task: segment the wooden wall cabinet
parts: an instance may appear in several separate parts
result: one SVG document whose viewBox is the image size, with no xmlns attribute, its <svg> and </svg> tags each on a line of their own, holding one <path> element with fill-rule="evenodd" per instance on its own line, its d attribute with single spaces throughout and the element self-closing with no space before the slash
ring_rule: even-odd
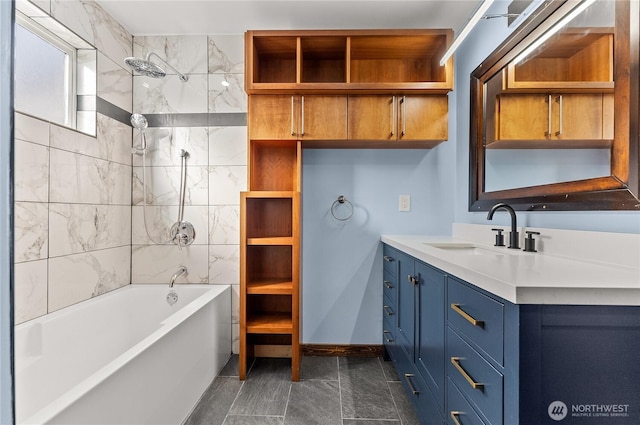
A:
<svg viewBox="0 0 640 425">
<path fill-rule="evenodd" d="M 349 95 L 348 100 L 348 140 L 430 141 L 440 142 L 448 139 L 448 99 L 446 95 Z"/>
<path fill-rule="evenodd" d="M 581 94 L 570 93 L 566 94 L 505 94 L 496 96 L 495 139 L 491 139 L 487 134 L 487 148 L 609 148 L 613 140 L 613 95 L 593 93 Z"/>
<path fill-rule="evenodd" d="M 262 95 L 260 96 L 251 96 L 249 100 L 249 137 L 253 140 L 344 140 L 347 136 L 347 97 L 342 95 Z"/>
</svg>

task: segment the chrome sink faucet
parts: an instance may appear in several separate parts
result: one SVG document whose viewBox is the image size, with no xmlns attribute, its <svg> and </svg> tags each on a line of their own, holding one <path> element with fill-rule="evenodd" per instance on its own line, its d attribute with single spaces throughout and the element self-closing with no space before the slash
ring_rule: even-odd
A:
<svg viewBox="0 0 640 425">
<path fill-rule="evenodd" d="M 487 216 L 487 220 L 492 220 L 494 214 L 497 210 L 502 209 L 506 210 L 510 214 L 511 218 L 511 231 L 509 235 L 509 244 L 508 248 L 515 249 L 519 249 L 519 234 L 517 231 L 517 219 L 515 211 L 512 207 L 505 203 L 497 203 L 491 207 Z"/>
<path fill-rule="evenodd" d="M 187 268 L 183 266 L 180 266 L 176 273 L 172 275 L 169 285 L 170 288 L 173 288 L 175 282 L 178 277 L 186 273 L 187 272 Z"/>
</svg>

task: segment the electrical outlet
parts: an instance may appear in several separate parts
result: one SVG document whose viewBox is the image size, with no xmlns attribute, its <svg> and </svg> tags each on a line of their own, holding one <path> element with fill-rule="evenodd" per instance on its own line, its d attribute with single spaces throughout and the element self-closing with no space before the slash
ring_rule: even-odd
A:
<svg viewBox="0 0 640 425">
<path fill-rule="evenodd" d="M 399 211 L 404 212 L 412 211 L 411 210 L 411 206 L 410 195 L 400 195 L 399 198 Z"/>
</svg>

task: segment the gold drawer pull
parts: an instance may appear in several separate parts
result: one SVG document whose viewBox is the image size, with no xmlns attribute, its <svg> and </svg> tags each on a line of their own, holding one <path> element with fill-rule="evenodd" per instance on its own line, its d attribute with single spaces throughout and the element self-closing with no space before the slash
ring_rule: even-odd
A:
<svg viewBox="0 0 640 425">
<path fill-rule="evenodd" d="M 384 280 L 383 282 L 385 286 L 389 289 L 393 289 L 393 287 L 394 286 L 390 285 L 390 281 Z"/>
<path fill-rule="evenodd" d="M 383 308 L 386 314 L 390 316 L 392 316 L 394 314 L 390 307 L 386 305 L 384 305 Z"/>
<path fill-rule="evenodd" d="M 451 309 L 452 309 L 473 325 L 476 326 L 480 327 L 484 327 L 484 321 L 478 320 L 477 320 L 467 313 L 461 308 L 459 304 L 452 303 L 451 305 Z"/>
<path fill-rule="evenodd" d="M 475 382 L 472 378 L 464 369 L 459 362 L 462 359 L 458 357 L 451 357 L 450 361 L 454 366 L 471 386 L 474 389 L 478 389 L 482 390 L 484 386 L 484 384 Z"/>
<path fill-rule="evenodd" d="M 395 339 L 387 337 L 387 334 L 391 334 L 391 332 L 386 330 L 383 330 L 383 335 L 387 343 L 391 343 L 395 341 L 393 340 Z"/>
<path fill-rule="evenodd" d="M 416 375 L 412 374 L 405 373 L 404 375 L 408 385 L 413 395 L 418 395 L 419 393 L 419 391 L 415 389 L 415 388 L 410 378 L 414 377 Z"/>
<path fill-rule="evenodd" d="M 463 414 L 463 412 L 456 411 L 452 411 L 451 410 L 450 415 L 455 425 L 463 425 L 459 422 L 458 417 L 459 416 Z"/>
</svg>

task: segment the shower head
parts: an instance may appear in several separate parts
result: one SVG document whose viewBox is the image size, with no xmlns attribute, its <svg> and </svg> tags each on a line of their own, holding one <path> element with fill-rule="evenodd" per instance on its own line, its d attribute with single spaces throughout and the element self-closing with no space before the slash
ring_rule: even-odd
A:
<svg viewBox="0 0 640 425">
<path fill-rule="evenodd" d="M 160 60 L 165 65 L 176 73 L 181 81 L 186 82 L 189 78 L 178 71 L 159 56 L 153 52 L 148 54 L 145 59 L 134 57 L 128 57 L 124 60 L 126 65 L 135 71 L 145 76 L 156 78 L 162 78 L 167 75 L 164 69 L 149 59 L 154 56 Z"/>
<path fill-rule="evenodd" d="M 156 78 L 162 78 L 166 76 L 166 73 L 161 67 L 150 61 L 139 58 L 133 57 L 129 57 L 125 59 L 125 63 L 132 69 L 137 72 L 145 76 Z"/>
<path fill-rule="evenodd" d="M 145 130 L 148 126 L 148 122 L 145 116 L 141 114 L 135 113 L 131 115 L 130 121 L 133 127 L 140 130 Z"/>
</svg>

